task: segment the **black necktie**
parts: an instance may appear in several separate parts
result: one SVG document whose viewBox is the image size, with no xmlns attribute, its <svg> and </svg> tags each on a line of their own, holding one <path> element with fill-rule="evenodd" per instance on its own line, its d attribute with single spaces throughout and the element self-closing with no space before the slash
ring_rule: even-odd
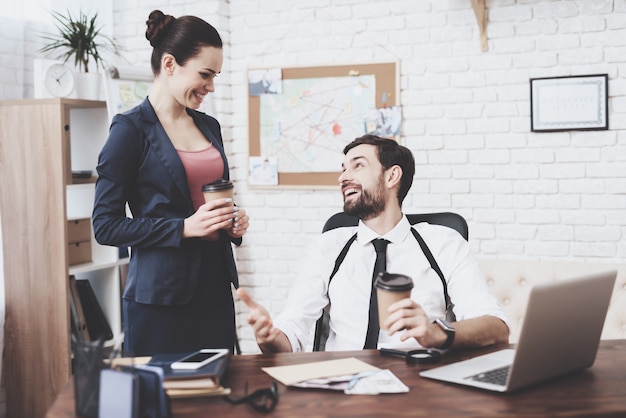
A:
<svg viewBox="0 0 626 418">
<path fill-rule="evenodd" d="M 376 349 L 377 345 L 379 330 L 377 296 L 374 287 L 374 282 L 379 272 L 386 272 L 386 252 L 388 241 L 384 239 L 373 239 L 372 243 L 376 251 L 376 259 L 373 272 L 371 287 L 370 305 L 369 312 L 369 319 L 364 349 Z"/>
</svg>

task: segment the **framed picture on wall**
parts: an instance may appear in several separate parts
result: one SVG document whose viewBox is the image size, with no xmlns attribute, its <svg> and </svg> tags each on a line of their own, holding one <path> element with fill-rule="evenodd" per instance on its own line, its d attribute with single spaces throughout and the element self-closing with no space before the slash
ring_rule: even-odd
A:
<svg viewBox="0 0 626 418">
<path fill-rule="evenodd" d="M 557 77 L 537 78 L 530 79 L 531 117 L 531 132 L 548 132 L 574 130 L 608 130 L 608 74 L 598 74 L 596 75 L 588 75 Z"/>
</svg>

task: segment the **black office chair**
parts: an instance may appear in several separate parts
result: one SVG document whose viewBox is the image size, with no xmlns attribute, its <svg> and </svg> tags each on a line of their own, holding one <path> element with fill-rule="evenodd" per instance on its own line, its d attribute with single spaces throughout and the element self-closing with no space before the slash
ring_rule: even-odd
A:
<svg viewBox="0 0 626 418">
<path fill-rule="evenodd" d="M 411 225 L 423 222 L 450 227 L 458 232 L 467 241 L 469 237 L 469 231 L 467 222 L 461 215 L 451 212 L 438 212 L 436 213 L 410 214 L 406 215 Z M 322 316 L 317 320 L 316 325 L 313 347 L 313 351 L 325 351 L 325 344 L 329 334 L 329 306 L 326 306 L 323 311 Z M 340 212 L 331 216 L 325 223 L 322 229 L 323 233 L 336 228 L 345 227 L 357 226 L 359 218 L 348 215 L 344 212 Z"/>
<path fill-rule="evenodd" d="M 469 236 L 468 224 L 462 216 L 456 213 L 450 212 L 438 212 L 436 213 L 410 214 L 406 215 L 411 225 L 423 222 L 439 225 L 446 226 L 456 230 L 467 241 Z M 357 226 L 359 219 L 355 217 L 348 215 L 344 212 L 340 212 L 331 216 L 325 223 L 321 232 L 325 232 L 340 227 L 344 227 Z"/>
</svg>

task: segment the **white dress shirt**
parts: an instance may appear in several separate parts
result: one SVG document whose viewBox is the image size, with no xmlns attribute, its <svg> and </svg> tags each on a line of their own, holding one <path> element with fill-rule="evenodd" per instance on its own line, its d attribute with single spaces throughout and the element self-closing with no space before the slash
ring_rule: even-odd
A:
<svg viewBox="0 0 626 418">
<path fill-rule="evenodd" d="M 409 275 L 415 284 L 410 297 L 422 307 L 431 321 L 445 317 L 445 304 L 441 280 L 429 263 L 412 233 L 407 218 L 403 217 L 393 230 L 381 237 L 362 222 L 356 227 L 342 227 L 323 233 L 313 241 L 302 258 L 298 275 L 290 292 L 285 309 L 274 321 L 275 326 L 284 332 L 290 341 L 293 351 L 303 351 L 309 346 L 312 335 L 311 329 L 330 299 L 330 331 L 326 346 L 326 351 L 353 350 L 363 349 L 367 328 L 372 275 L 376 255 L 371 241 L 376 238 L 384 238 L 390 242 L 387 248 L 387 272 Z M 445 277 L 457 320 L 489 315 L 497 317 L 506 322 L 506 317 L 494 296 L 490 293 L 483 276 L 468 244 L 460 234 L 449 227 L 421 223 L 414 225 L 428 246 Z M 410 347 L 419 347 L 417 341 L 411 338 L 403 343 L 400 339 L 401 331 L 391 336 L 381 329 L 377 346 Z M 358 233 L 338 271 L 333 278 L 328 290 L 328 281 L 339 253 L 353 233 Z"/>
</svg>

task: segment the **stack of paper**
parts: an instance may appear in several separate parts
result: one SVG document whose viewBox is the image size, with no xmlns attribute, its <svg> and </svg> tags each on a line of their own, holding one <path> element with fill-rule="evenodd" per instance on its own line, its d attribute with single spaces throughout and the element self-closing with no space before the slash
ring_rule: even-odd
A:
<svg viewBox="0 0 626 418">
<path fill-rule="evenodd" d="M 295 387 L 340 390 L 347 394 L 370 394 L 393 393 L 407 393 L 410 389 L 405 385 L 389 370 L 383 370 L 355 358 L 349 358 L 307 363 L 288 366 L 267 367 L 262 370 L 285 385 Z"/>
<path fill-rule="evenodd" d="M 163 386 L 168 396 L 172 398 L 182 398 L 206 396 L 226 395 L 230 393 L 230 389 L 224 387 L 219 384 L 219 380 L 214 377 L 204 377 L 200 376 L 196 377 L 191 376 L 182 378 L 174 378 L 165 376 Z"/>
</svg>

